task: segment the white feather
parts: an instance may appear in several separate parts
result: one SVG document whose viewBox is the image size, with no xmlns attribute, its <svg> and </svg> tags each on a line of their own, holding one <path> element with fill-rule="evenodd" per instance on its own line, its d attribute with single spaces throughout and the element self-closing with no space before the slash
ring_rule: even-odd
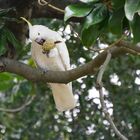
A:
<svg viewBox="0 0 140 140">
<path fill-rule="evenodd" d="M 56 71 L 58 70 L 62 71 L 69 70 L 70 68 L 70 61 L 68 51 L 66 46 L 65 43 L 60 35 L 56 32 L 51 30 L 44 26 L 38 25 L 34 25 L 30 30 L 30 38 L 32 41 L 32 47 L 31 49 L 32 57 L 37 65 L 39 67 L 43 70 L 45 71 L 50 70 Z M 50 83 L 53 95 L 55 101 L 56 107 L 59 111 L 65 111 L 74 108 L 76 104 L 72 90 L 71 84 L 56 84 Z M 38 37 L 45 39 L 52 39 L 55 41 L 61 41 L 61 43 L 58 43 L 54 49 L 50 50 L 50 51 L 47 57 L 47 55 L 42 53 L 42 49 L 40 45 L 35 42 L 35 39 Z"/>
</svg>

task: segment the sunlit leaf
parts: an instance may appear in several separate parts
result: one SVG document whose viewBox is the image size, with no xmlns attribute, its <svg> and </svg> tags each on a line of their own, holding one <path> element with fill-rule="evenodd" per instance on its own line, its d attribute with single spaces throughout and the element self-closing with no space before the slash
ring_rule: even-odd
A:
<svg viewBox="0 0 140 140">
<path fill-rule="evenodd" d="M 128 20 L 132 21 L 135 13 L 139 12 L 140 10 L 140 0 L 134 0 L 136 1 L 132 0 L 126 0 L 125 5 L 125 14 Z"/>
<path fill-rule="evenodd" d="M 106 18 L 107 14 L 107 9 L 105 5 L 101 4 L 97 4 L 96 6 L 90 14 L 86 17 L 84 25 L 82 32 L 82 41 L 84 45 L 88 47 L 90 46 L 95 42 L 99 35 L 101 31 L 100 29 L 103 28 L 98 24 L 101 22 Z M 103 24 L 102 26 L 104 26 Z"/>
<path fill-rule="evenodd" d="M 87 15 L 87 13 L 88 15 L 91 10 L 92 10 L 92 6 L 91 5 L 81 4 L 72 4 L 74 5 L 70 5 L 65 8 L 65 12 L 64 21 L 67 21 L 69 18 L 74 17 L 83 17 Z"/>
<path fill-rule="evenodd" d="M 0 90 L 6 90 L 10 87 L 12 86 L 11 80 L 12 81 L 14 77 L 10 74 L 8 73 L 1 73 L 0 76 Z"/>
<path fill-rule="evenodd" d="M 86 17 L 84 25 L 84 28 L 88 28 L 88 27 L 98 23 L 102 21 L 106 18 L 107 14 L 107 10 L 106 6 L 102 4 L 100 4 L 96 5 L 96 6 L 90 14 Z"/>
</svg>

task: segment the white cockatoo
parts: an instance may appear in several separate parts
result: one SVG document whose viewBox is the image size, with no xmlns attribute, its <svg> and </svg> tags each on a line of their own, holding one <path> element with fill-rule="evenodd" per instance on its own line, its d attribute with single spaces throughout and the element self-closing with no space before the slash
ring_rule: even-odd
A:
<svg viewBox="0 0 140 140">
<path fill-rule="evenodd" d="M 61 36 L 55 31 L 51 30 L 45 26 L 39 25 L 34 25 L 32 26 L 30 22 L 25 19 L 26 18 L 21 17 L 22 19 L 28 23 L 29 29 L 29 37 L 32 42 L 31 49 L 31 54 L 33 59 L 37 66 L 38 67 L 42 69 L 44 71 L 50 70 L 55 71 L 65 71 L 70 69 L 70 61 L 68 51 L 65 43 Z M 76 106 L 76 102 L 73 95 L 71 83 L 67 84 L 51 83 L 49 83 L 51 87 L 56 107 L 59 111 L 64 111 L 72 109 Z"/>
</svg>

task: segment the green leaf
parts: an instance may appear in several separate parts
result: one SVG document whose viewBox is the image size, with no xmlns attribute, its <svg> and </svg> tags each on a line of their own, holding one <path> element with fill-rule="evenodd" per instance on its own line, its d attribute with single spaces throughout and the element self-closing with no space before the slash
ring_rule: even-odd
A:
<svg viewBox="0 0 140 140">
<path fill-rule="evenodd" d="M 83 45 L 86 45 L 84 46 L 89 47 L 95 42 L 98 37 L 100 33 L 99 25 L 93 25 L 91 26 L 87 29 L 83 30 L 81 38 L 82 38 Z"/>
<path fill-rule="evenodd" d="M 6 51 L 6 37 L 4 33 L 3 34 L 3 30 L 1 30 L 0 33 L 1 34 L 0 37 L 0 56 L 3 55 Z"/>
<path fill-rule="evenodd" d="M 1 32 L 4 26 L 4 24 L 0 24 L 0 32 Z M 1 35 L 2 35 L 2 34 L 1 33 Z"/>
<path fill-rule="evenodd" d="M 83 17 L 89 14 L 89 13 L 92 9 L 92 6 L 91 5 L 81 4 L 72 4 L 74 5 L 70 5 L 65 8 L 64 22 L 65 20 L 66 22 L 69 18 L 74 17 Z"/>
<path fill-rule="evenodd" d="M 101 29 L 105 26 L 103 24 L 102 27 L 100 23 L 107 17 L 107 9 L 105 5 L 101 4 L 97 4 L 95 8 L 93 10 L 86 18 L 83 29 L 81 37 L 82 39 L 83 44 L 87 47 L 91 46 L 96 40 L 100 34 L 101 33 Z"/>
<path fill-rule="evenodd" d="M 0 80 L 2 81 L 6 81 L 14 79 L 13 78 L 12 74 L 10 74 L 6 72 L 0 74 Z"/>
<path fill-rule="evenodd" d="M 18 52 L 22 52 L 21 51 L 22 44 L 16 39 L 14 35 L 10 30 L 6 28 L 2 28 L 0 32 L 1 36 L 0 37 L 0 56 L 4 54 L 6 51 L 7 50 L 5 46 L 7 45 L 7 41 L 9 41 L 15 48 Z"/>
<path fill-rule="evenodd" d="M 105 19 L 107 15 L 107 10 L 106 6 L 102 4 L 100 4 L 96 5 L 96 6 L 91 13 L 87 16 L 84 24 L 84 28 L 88 28 L 88 27 L 93 25 L 99 23 Z"/>
<path fill-rule="evenodd" d="M 15 8 L 11 7 L 13 8 L 4 9 L 0 9 L 0 17 L 2 17 L 8 14 L 11 10 L 15 10 Z"/>
<path fill-rule="evenodd" d="M 18 19 L 9 17 L 1 17 L 0 19 L 4 21 L 11 22 L 17 22 L 18 24 L 19 20 Z"/>
<path fill-rule="evenodd" d="M 0 91 L 4 91 L 8 89 L 10 87 L 10 83 L 7 81 L 8 82 L 4 81 L 6 82 L 0 83 Z"/>
<path fill-rule="evenodd" d="M 23 82 L 20 84 L 20 91 L 23 95 L 24 94 L 30 93 L 30 92 L 32 88 L 31 89 L 31 84 L 27 81 Z"/>
<path fill-rule="evenodd" d="M 125 14 L 128 20 L 132 21 L 135 13 L 140 12 L 140 0 L 134 0 L 136 1 L 132 0 L 126 0 L 125 5 Z"/>
<path fill-rule="evenodd" d="M 140 42 L 140 26 L 139 28 L 140 24 L 140 16 L 136 15 L 135 14 L 134 19 L 133 21 L 130 21 L 130 26 L 134 37 L 133 42 L 134 40 L 134 43 Z"/>
<path fill-rule="evenodd" d="M 113 8 L 118 9 L 124 7 L 125 1 L 126 0 L 112 0 L 112 4 Z"/>
<path fill-rule="evenodd" d="M 113 14 L 110 19 L 109 22 L 109 27 L 110 31 L 114 34 L 116 34 L 120 36 L 122 35 L 122 30 L 123 20 L 125 15 L 124 14 L 124 10 L 122 7 L 121 9 L 117 9 L 117 10 L 113 12 Z"/>
<path fill-rule="evenodd" d="M 0 85 L 0 90 L 2 91 L 3 90 L 7 90 L 10 86 L 11 88 L 11 81 L 12 81 L 14 77 L 10 74 L 5 72 L 6 73 L 1 73 L 0 76 L 0 82 L 1 80 Z"/>
<path fill-rule="evenodd" d="M 12 44 L 16 49 L 17 51 L 21 51 L 22 44 L 16 39 L 14 35 L 9 29 L 5 28 L 5 30 L 4 28 L 7 39 L 11 44 L 12 42 Z"/>
</svg>

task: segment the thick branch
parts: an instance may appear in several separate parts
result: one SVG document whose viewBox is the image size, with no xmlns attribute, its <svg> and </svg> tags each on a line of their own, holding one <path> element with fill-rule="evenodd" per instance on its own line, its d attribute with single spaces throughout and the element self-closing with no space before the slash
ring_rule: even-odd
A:
<svg viewBox="0 0 140 140">
<path fill-rule="evenodd" d="M 71 70 L 67 71 L 49 71 L 46 73 L 45 73 L 40 70 L 32 68 L 27 65 L 22 63 L 15 60 L 13 60 L 6 58 L 1 58 L 0 61 L 0 65 L 1 63 L 0 69 L 4 70 L 4 71 L 17 74 L 24 77 L 25 78 L 29 80 L 31 80 L 35 82 L 44 82 L 61 83 L 67 83 L 77 79 L 81 77 L 86 75 L 95 74 L 98 70 L 99 68 L 103 63 L 106 57 L 107 53 L 108 52 L 104 51 L 96 57 L 96 58 L 89 62 L 83 65 Z M 117 48 L 113 48 L 110 50 L 112 54 L 112 57 L 116 57 L 122 54 L 128 53 L 132 53 L 133 54 L 131 50 L 126 48 L 120 47 Z M 2 67 L 4 68 L 1 68 Z"/>
</svg>

